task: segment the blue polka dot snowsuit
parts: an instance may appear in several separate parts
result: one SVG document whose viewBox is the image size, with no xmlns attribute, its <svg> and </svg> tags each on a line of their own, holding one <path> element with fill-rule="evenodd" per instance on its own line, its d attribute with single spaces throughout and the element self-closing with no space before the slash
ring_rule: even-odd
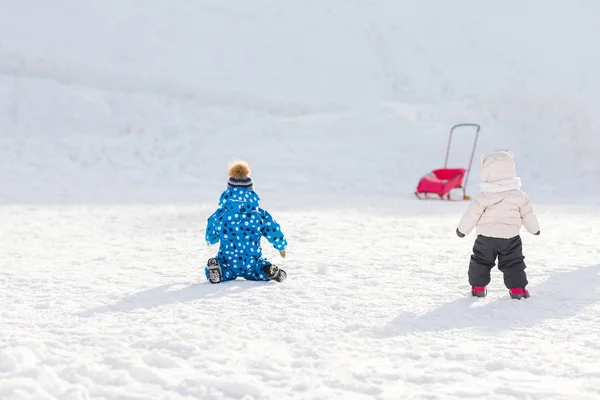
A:
<svg viewBox="0 0 600 400">
<path fill-rule="evenodd" d="M 259 207 L 260 198 L 253 190 L 239 187 L 233 187 L 226 190 L 222 193 L 219 202 L 219 207 L 208 219 L 206 231 L 206 241 L 210 244 L 220 243 L 219 251 L 216 257 L 222 270 L 222 281 L 232 280 L 241 277 L 250 280 L 269 280 L 261 269 L 266 265 L 272 264 L 262 256 L 261 238 L 265 237 L 278 251 L 287 248 L 287 242 L 280 226 L 267 211 Z M 204 269 L 208 279 L 208 268 Z"/>
</svg>

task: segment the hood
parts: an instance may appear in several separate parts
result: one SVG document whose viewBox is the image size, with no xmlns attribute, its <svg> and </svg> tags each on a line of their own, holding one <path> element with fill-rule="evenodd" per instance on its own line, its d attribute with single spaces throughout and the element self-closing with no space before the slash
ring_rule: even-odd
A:
<svg viewBox="0 0 600 400">
<path fill-rule="evenodd" d="M 219 206 L 228 211 L 239 212 L 249 212 L 258 209 L 260 202 L 260 197 L 253 190 L 237 187 L 233 187 L 225 190 L 221 195 L 219 201 Z"/>
<path fill-rule="evenodd" d="M 500 151 L 482 157 L 480 176 L 482 182 L 498 182 L 512 179 L 516 177 L 516 167 L 514 161 L 514 156 L 512 152 L 508 151 Z"/>
</svg>

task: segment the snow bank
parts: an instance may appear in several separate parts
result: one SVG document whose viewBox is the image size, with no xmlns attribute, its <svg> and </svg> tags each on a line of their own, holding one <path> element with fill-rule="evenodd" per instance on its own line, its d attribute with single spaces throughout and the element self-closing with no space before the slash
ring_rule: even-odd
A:
<svg viewBox="0 0 600 400">
<path fill-rule="evenodd" d="M 155 1 L 140 8 L 131 0 L 102 2 L 62 0 L 58 3 L 37 5 L 35 16 L 28 2 L 15 3 L 0 15 L 0 132 L 4 202 L 205 201 L 222 188 L 224 165 L 235 156 L 252 160 L 261 188 L 278 202 L 318 204 L 325 199 L 351 199 L 360 193 L 368 198 L 410 197 L 419 176 L 442 164 L 448 128 L 456 122 L 478 122 L 484 126 L 478 153 L 508 146 L 517 153 L 524 181 L 540 201 L 557 202 L 573 201 L 583 189 L 588 200 L 596 189 L 588 184 L 600 171 L 595 157 L 600 148 L 597 93 L 600 88 L 600 57 L 589 49 L 600 28 L 594 22 L 600 6 L 590 2 L 506 2 L 496 5 L 470 1 L 416 5 L 410 2 L 332 2 L 326 3 L 262 1 L 225 6 L 220 2 Z M 288 196 L 273 194 L 284 182 L 293 183 Z M 464 155 L 456 164 L 466 166 L 468 143 L 458 144 Z M 478 182 L 475 170 L 471 188 Z"/>
</svg>

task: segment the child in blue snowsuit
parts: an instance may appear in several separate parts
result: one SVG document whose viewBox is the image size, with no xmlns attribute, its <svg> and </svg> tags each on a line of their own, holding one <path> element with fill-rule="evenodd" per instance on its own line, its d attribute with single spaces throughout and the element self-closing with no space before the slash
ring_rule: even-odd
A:
<svg viewBox="0 0 600 400">
<path fill-rule="evenodd" d="M 279 225 L 268 212 L 259 206 L 260 200 L 258 195 L 253 189 L 253 185 L 248 164 L 241 160 L 232 164 L 229 168 L 228 188 L 220 195 L 219 208 L 208 218 L 205 236 L 207 243 L 211 245 L 220 242 L 218 254 L 213 258 L 209 258 L 205 272 L 208 280 L 214 284 L 242 277 L 248 280 L 266 281 L 273 280 L 281 282 L 288 276 L 285 271 L 273 264 L 262 255 L 261 238 L 265 237 L 280 253 L 284 258 L 287 241 Z"/>
</svg>

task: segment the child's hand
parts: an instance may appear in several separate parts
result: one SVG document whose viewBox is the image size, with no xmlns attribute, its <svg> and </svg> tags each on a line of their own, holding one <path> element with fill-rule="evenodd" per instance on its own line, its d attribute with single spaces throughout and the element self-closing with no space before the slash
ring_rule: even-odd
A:
<svg viewBox="0 0 600 400">
<path fill-rule="evenodd" d="M 462 232 L 461 233 L 458 229 L 457 227 L 456 232 L 457 236 L 461 238 L 465 237 L 465 236 Z"/>
<path fill-rule="evenodd" d="M 284 258 L 286 257 L 286 250 L 284 249 L 279 251 L 281 257 Z"/>
</svg>

